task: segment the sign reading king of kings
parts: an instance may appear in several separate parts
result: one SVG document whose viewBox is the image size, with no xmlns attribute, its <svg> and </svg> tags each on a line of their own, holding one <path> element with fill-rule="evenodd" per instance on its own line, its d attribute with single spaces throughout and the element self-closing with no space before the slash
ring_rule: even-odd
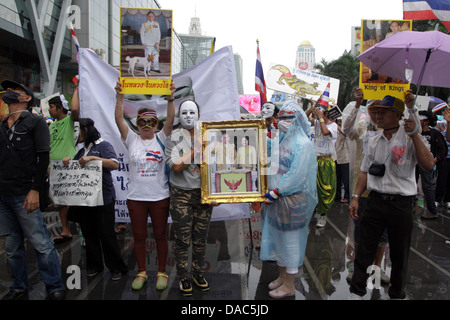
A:
<svg viewBox="0 0 450 320">
<path fill-rule="evenodd" d="M 386 76 L 373 71 L 362 63 L 360 63 L 360 68 L 359 87 L 363 89 L 365 99 L 382 99 L 386 95 L 391 95 L 403 100 L 406 91 L 410 89 L 410 85 L 408 82 Z M 412 29 L 411 20 L 361 20 L 361 53 L 388 37 L 395 33 L 405 31 L 409 31 Z"/>
<path fill-rule="evenodd" d="M 121 7 L 121 17 L 120 21 L 121 39 L 120 81 L 122 86 L 122 93 L 127 94 L 168 95 L 171 93 L 170 88 L 172 73 L 172 33 L 173 17 L 172 10 L 137 8 Z"/>
</svg>

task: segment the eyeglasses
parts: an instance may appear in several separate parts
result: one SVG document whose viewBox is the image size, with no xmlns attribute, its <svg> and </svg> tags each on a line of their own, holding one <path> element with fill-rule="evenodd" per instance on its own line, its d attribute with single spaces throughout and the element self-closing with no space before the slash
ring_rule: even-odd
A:
<svg viewBox="0 0 450 320">
<path fill-rule="evenodd" d="M 154 118 L 150 119 L 138 119 L 136 123 L 138 128 L 142 129 L 147 128 L 155 128 L 158 124 L 158 120 Z"/>
</svg>

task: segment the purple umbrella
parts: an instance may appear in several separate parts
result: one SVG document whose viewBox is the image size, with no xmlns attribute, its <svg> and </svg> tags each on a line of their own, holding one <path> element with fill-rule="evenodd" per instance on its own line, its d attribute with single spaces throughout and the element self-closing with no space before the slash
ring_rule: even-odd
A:
<svg viewBox="0 0 450 320">
<path fill-rule="evenodd" d="M 361 62 L 377 73 L 413 83 L 419 86 L 421 85 L 450 88 L 450 35 L 437 31 L 403 31 L 394 34 L 373 46 L 356 57 Z"/>
</svg>

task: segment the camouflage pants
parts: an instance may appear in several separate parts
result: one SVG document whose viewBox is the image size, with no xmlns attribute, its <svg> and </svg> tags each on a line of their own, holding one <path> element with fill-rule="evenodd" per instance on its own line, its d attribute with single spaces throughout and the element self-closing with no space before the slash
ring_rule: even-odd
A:
<svg viewBox="0 0 450 320">
<path fill-rule="evenodd" d="M 209 205 L 201 204 L 201 193 L 200 189 L 189 190 L 171 187 L 170 206 L 170 211 L 173 223 L 175 242 L 175 255 L 178 278 L 188 278 L 189 274 L 188 267 L 189 258 L 188 253 L 191 242 L 192 244 L 192 273 L 196 275 L 201 275 L 205 259 L 207 235 L 212 212 L 212 207 Z"/>
</svg>

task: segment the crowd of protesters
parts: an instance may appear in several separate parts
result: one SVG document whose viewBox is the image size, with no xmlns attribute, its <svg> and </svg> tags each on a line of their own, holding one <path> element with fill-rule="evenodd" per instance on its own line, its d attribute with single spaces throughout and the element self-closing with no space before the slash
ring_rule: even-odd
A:
<svg viewBox="0 0 450 320">
<path fill-rule="evenodd" d="M 353 238 L 356 251 L 354 269 L 348 278 L 352 298 L 360 299 L 366 293 L 367 267 L 380 264 L 385 248 L 389 244 L 392 269 L 390 277 L 382 273 L 382 280 L 390 284 L 389 296 L 394 299 L 403 299 L 415 204 L 419 195 L 417 182 L 420 176 L 426 210 L 423 219 L 437 219 L 437 207 L 442 204 L 450 208 L 450 155 L 446 125 L 450 120 L 450 112 L 444 111 L 441 121 L 431 110 L 418 111 L 414 106 L 414 95 L 409 91 L 403 100 L 387 95 L 381 100 L 364 100 L 362 89 L 356 89 L 353 102 L 347 105 L 341 117 L 334 119 L 329 118 L 329 107 L 315 103 L 305 110 L 294 101 L 288 101 L 277 106 L 269 102 L 262 107 L 261 117 L 266 119 L 268 153 L 279 156 L 279 167 L 269 176 L 268 191 L 261 209 L 262 225 L 261 260 L 277 261 L 280 275 L 269 284 L 269 295 L 275 299 L 295 295 L 294 280 L 305 255 L 310 221 L 316 219 L 316 228 L 325 228 L 327 214 L 335 200 L 349 205 L 349 213 L 355 224 Z M 78 82 L 70 106 L 63 95 L 49 100 L 50 126 L 39 112 L 35 112 L 36 98 L 28 87 L 6 79 L 1 84 L 4 90 L 3 101 L 8 105 L 9 114 L 0 124 L 0 236 L 5 236 L 5 249 L 13 284 L 4 299 L 17 300 L 28 296 L 28 282 L 24 246 L 25 237 L 36 250 L 38 267 L 50 299 L 58 300 L 65 299 L 65 290 L 55 246 L 72 239 L 69 220 L 79 224 L 85 241 L 87 277 L 95 276 L 106 268 L 111 272 L 111 280 L 116 281 L 128 273 L 128 268 L 121 256 L 115 230 L 115 191 L 110 171 L 118 169 L 118 160 L 113 146 L 102 138 L 92 119 L 79 117 Z M 196 133 L 202 107 L 194 101 L 183 101 L 176 114 L 174 99 L 175 85 L 171 82 L 171 93 L 167 98 L 167 119 L 158 132 L 159 119 L 155 109 L 140 109 L 136 117 L 137 130 L 131 130 L 124 120 L 123 109 L 124 97 L 118 82 L 115 121 L 130 156 L 130 177 L 127 199 L 138 271 L 131 289 L 140 291 L 147 281 L 146 248 L 148 216 L 151 220 L 157 246 L 158 264 L 156 290 L 167 289 L 168 275 L 165 270 L 168 252 L 167 225 L 170 212 L 174 227 L 176 264 L 180 293 L 185 296 L 192 296 L 192 283 L 202 291 L 209 290 L 209 284 L 203 272 L 207 236 L 213 208 L 217 203 L 201 204 L 201 179 L 199 166 L 203 140 Z M 62 230 L 55 239 L 51 239 L 42 215 L 42 205 L 48 192 L 49 162 L 60 159 L 65 166 L 75 159 L 83 168 L 91 161 L 101 161 L 103 205 L 93 207 L 77 206 L 58 206 Z M 249 140 L 242 140 L 242 148 L 232 153 L 245 155 Z M 148 161 L 149 153 L 163 155 L 159 161 Z M 190 271 L 188 251 L 191 242 L 193 246 Z M 181 126 L 173 131 L 174 117 L 179 119 Z M 353 154 L 348 149 L 353 142 L 357 152 Z"/>
</svg>

